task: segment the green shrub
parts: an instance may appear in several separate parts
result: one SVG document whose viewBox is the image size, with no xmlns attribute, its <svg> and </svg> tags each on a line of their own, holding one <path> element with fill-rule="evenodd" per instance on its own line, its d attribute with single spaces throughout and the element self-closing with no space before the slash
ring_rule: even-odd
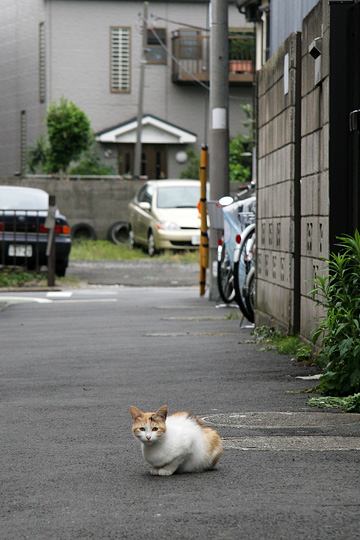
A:
<svg viewBox="0 0 360 540">
<path fill-rule="evenodd" d="M 345 397 L 321 397 L 311 398 L 307 401 L 310 406 L 322 408 L 339 408 L 346 412 L 353 412 L 360 413 L 360 393 L 358 393 L 353 395 Z"/>
<path fill-rule="evenodd" d="M 301 361 L 307 361 L 312 359 L 312 351 L 310 346 L 306 344 L 296 335 L 291 336 L 285 335 L 272 327 L 260 326 L 255 329 L 254 331 L 257 341 L 265 345 L 269 349 L 275 349 L 278 353 L 292 356 Z"/>
<path fill-rule="evenodd" d="M 91 132 L 90 123 L 85 113 L 81 110 L 72 102 L 62 98 L 58 104 L 53 103 L 49 106 L 47 114 L 47 128 L 50 148 L 48 158 L 48 167 L 51 172 L 66 171 L 71 161 L 78 159 L 82 152 L 88 148 L 90 143 Z"/>
<path fill-rule="evenodd" d="M 199 153 L 195 152 L 193 148 L 189 148 L 186 153 L 187 157 L 186 167 L 182 171 L 179 178 L 186 179 L 199 179 L 199 166 L 200 160 Z"/>
<path fill-rule="evenodd" d="M 94 137 L 92 135 L 90 145 L 80 156 L 79 161 L 77 162 L 69 168 L 69 175 L 98 175 L 103 176 L 116 174 L 112 167 L 102 163 L 100 158 L 97 152 L 96 142 Z"/>
<path fill-rule="evenodd" d="M 67 172 L 70 163 L 79 159 L 83 152 L 89 149 L 93 139 L 91 131 L 90 122 L 85 113 L 81 110 L 72 102 L 62 98 L 59 103 L 53 103 L 49 106 L 46 118 L 47 132 L 47 136 L 41 136 L 37 141 L 34 147 L 28 151 L 27 166 L 31 173 L 39 172 L 53 174 L 51 173 Z"/>
<path fill-rule="evenodd" d="M 314 342 L 320 341 L 320 351 L 318 355 L 318 362 L 324 372 L 317 389 L 326 395 L 343 396 L 354 394 L 360 392 L 360 235 L 357 230 L 353 236 L 346 235 L 339 238 L 340 252 L 331 254 L 328 264 L 329 276 L 317 277 L 315 282 L 314 297 L 319 298 L 326 308 L 326 316 L 320 323 L 313 335 Z"/>
</svg>

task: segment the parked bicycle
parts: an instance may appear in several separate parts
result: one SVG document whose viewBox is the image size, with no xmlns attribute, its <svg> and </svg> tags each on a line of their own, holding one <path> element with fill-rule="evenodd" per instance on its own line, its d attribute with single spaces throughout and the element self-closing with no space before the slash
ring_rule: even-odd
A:
<svg viewBox="0 0 360 540">
<path fill-rule="evenodd" d="M 234 201 L 232 197 L 224 197 L 219 200 L 219 205 L 222 209 L 224 222 L 224 233 L 222 239 L 218 242 L 217 263 L 217 281 L 219 293 L 222 300 L 227 304 L 232 302 L 235 298 L 234 278 L 233 267 L 233 259 L 236 243 L 240 242 L 238 212 L 239 203 Z"/>
<path fill-rule="evenodd" d="M 240 245 L 234 256 L 234 268 L 233 266 L 235 296 L 238 304 L 243 314 L 250 322 L 254 322 L 255 287 L 255 264 L 256 244 L 255 223 L 252 223 L 243 230 Z"/>
<path fill-rule="evenodd" d="M 251 246 L 249 234 L 251 230 L 254 237 L 255 225 L 255 197 L 249 197 L 243 200 L 235 200 L 230 197 L 223 197 L 219 202 L 223 212 L 224 224 L 224 235 L 218 246 L 218 267 L 217 278 L 219 293 L 224 303 L 229 303 L 235 300 L 244 316 L 253 322 L 254 318 L 253 308 L 254 298 L 254 259 L 253 254 L 255 248 Z"/>
</svg>

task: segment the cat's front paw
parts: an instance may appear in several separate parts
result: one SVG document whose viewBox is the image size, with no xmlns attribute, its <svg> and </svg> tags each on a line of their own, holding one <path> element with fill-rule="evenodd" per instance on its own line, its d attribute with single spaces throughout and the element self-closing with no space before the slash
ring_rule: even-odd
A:
<svg viewBox="0 0 360 540">
<path fill-rule="evenodd" d="M 161 468 L 159 469 L 157 474 L 161 476 L 169 476 L 173 474 L 173 472 L 165 468 Z"/>
<path fill-rule="evenodd" d="M 149 470 L 150 474 L 155 476 L 159 475 L 159 469 L 152 468 Z"/>
</svg>

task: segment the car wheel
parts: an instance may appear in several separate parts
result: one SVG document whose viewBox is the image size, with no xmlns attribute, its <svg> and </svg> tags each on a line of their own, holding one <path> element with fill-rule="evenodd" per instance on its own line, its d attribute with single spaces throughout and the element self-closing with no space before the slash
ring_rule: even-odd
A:
<svg viewBox="0 0 360 540">
<path fill-rule="evenodd" d="M 149 231 L 148 236 L 147 248 L 147 252 L 150 257 L 153 257 L 157 252 L 155 244 L 155 239 L 152 231 Z"/>
</svg>

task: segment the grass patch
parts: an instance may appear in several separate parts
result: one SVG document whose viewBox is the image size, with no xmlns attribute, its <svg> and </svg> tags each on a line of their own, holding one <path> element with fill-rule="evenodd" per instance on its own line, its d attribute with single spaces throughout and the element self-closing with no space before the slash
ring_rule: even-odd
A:
<svg viewBox="0 0 360 540">
<path fill-rule="evenodd" d="M 70 255 L 70 259 L 74 261 L 80 261 L 85 260 L 89 261 L 104 260 L 125 260 L 142 259 L 147 257 L 143 251 L 136 249 L 130 249 L 130 247 L 125 244 L 117 245 L 105 240 L 80 240 L 78 241 L 73 241 Z"/>
<path fill-rule="evenodd" d="M 15 268 L 4 268 L 0 270 L 0 288 L 24 287 L 27 286 L 42 286 L 46 281 L 46 276 L 42 273 L 30 272 Z"/>
<path fill-rule="evenodd" d="M 360 412 L 360 393 L 359 393 L 345 397 L 335 397 L 329 396 L 309 398 L 308 403 L 310 406 L 322 408 L 335 408 L 340 409 L 346 412 Z"/>
<path fill-rule="evenodd" d="M 48 279 L 47 272 L 37 272 L 27 271 L 17 268 L 11 267 L 0 269 L 0 288 L 27 288 L 48 287 Z M 55 286 L 61 286 L 74 287 L 78 286 L 79 282 L 78 278 L 72 277 L 62 277 L 64 278 L 55 277 Z"/>
<path fill-rule="evenodd" d="M 255 329 L 254 334 L 258 342 L 264 345 L 267 350 L 275 349 L 280 354 L 288 355 L 294 357 L 300 361 L 309 361 L 312 357 L 312 350 L 310 346 L 306 344 L 297 336 L 287 336 L 282 334 L 273 328 L 263 326 Z"/>
<path fill-rule="evenodd" d="M 146 259 L 150 260 L 150 258 L 142 249 L 131 249 L 126 243 L 117 245 L 105 240 L 82 240 L 73 242 L 70 257 L 71 261 L 80 261 L 84 260 L 89 261 L 110 260 L 114 261 L 125 260 L 133 260 Z M 167 251 L 153 258 L 154 261 L 170 262 L 177 263 L 190 263 L 197 262 L 199 258 L 198 250 L 186 252 L 175 252 Z"/>
</svg>

